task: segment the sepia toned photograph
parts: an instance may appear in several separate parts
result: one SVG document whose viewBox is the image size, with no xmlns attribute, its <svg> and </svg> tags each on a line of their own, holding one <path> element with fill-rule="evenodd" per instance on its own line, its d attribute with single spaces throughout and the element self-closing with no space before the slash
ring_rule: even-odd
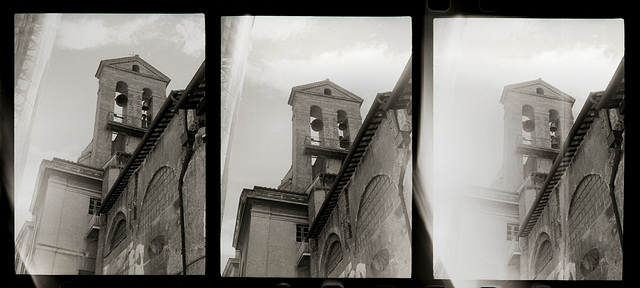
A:
<svg viewBox="0 0 640 288">
<path fill-rule="evenodd" d="M 15 274 L 39 275 L 205 275 L 206 156 L 205 61 L 205 23 L 204 14 L 14 14 L 15 82 L 14 108 L 15 162 L 14 170 L 15 254 Z M 34 281 L 54 278 L 25 278 Z M 40 288 L 50 284 L 34 282 Z"/>
<path fill-rule="evenodd" d="M 433 167 L 433 228 L 434 278 L 449 279 L 457 286 L 485 279 L 504 280 L 623 280 L 623 248 L 625 144 L 625 56 L 624 19 L 435 18 L 433 22 Z"/>
<path fill-rule="evenodd" d="M 221 206 L 220 272 L 223 277 L 252 277 L 411 278 L 412 172 L 412 34 L 410 17 L 305 17 L 243 16 L 221 18 Z"/>
</svg>

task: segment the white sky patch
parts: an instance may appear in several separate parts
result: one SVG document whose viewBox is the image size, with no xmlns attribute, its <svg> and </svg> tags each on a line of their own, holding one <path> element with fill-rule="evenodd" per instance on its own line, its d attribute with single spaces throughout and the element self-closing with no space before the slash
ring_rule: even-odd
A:
<svg viewBox="0 0 640 288">
<path fill-rule="evenodd" d="M 161 31 L 157 28 L 163 27 L 158 23 L 161 23 L 161 18 L 157 15 L 148 15 L 125 22 L 119 25 L 114 26 L 109 30 L 109 34 L 116 44 L 126 44 L 128 43 L 136 45 L 145 40 L 154 38 L 160 35 Z"/>
<path fill-rule="evenodd" d="M 271 86 L 278 90 L 284 92 L 280 95 L 262 95 L 266 97 L 275 96 L 287 98 L 292 87 L 305 83 L 320 81 L 328 78 L 335 83 L 363 98 L 374 97 L 376 93 L 392 90 L 396 80 L 393 76 L 398 77 L 410 57 L 410 53 L 403 55 L 390 55 L 385 45 L 379 45 L 371 47 L 363 47 L 359 49 L 347 51 L 328 51 L 310 59 L 293 59 L 267 60 L 260 62 L 260 67 L 250 62 L 248 66 L 246 75 L 259 83 Z"/>
<path fill-rule="evenodd" d="M 253 39 L 260 40 L 280 41 L 295 38 L 301 35 L 305 35 L 305 32 L 308 28 L 313 18 L 309 17 L 276 17 L 265 16 L 261 17 L 256 17 L 251 33 Z"/>
<path fill-rule="evenodd" d="M 109 42 L 109 28 L 105 27 L 104 21 L 100 19 L 80 19 L 76 21 L 61 21 L 59 25 L 57 43 L 60 47 L 75 50 L 81 50 L 101 46 Z"/>
<path fill-rule="evenodd" d="M 205 34 L 204 17 L 199 18 L 191 18 L 182 20 L 176 27 L 176 33 L 172 39 L 177 43 L 181 43 L 181 50 L 186 54 L 195 56 L 204 54 L 205 46 Z"/>
<path fill-rule="evenodd" d="M 115 15 L 100 15 L 104 17 L 96 19 L 90 15 L 64 15 L 61 19 L 58 31 L 57 46 L 66 49 L 75 50 L 96 49 L 103 46 L 124 45 L 132 46 L 139 45 L 148 40 L 158 39 L 171 42 L 170 46 L 175 46 L 184 53 L 198 58 L 204 54 L 205 33 L 204 18 L 203 14 L 185 15 L 181 14 L 177 15 L 156 14 L 142 15 Z"/>
</svg>

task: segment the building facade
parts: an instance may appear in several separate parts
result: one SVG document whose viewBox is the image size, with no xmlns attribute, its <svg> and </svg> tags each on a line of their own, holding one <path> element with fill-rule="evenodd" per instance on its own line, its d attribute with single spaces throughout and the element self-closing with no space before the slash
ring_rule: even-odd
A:
<svg viewBox="0 0 640 288">
<path fill-rule="evenodd" d="M 185 90 L 173 90 L 167 97 L 165 90 L 170 79 L 138 56 L 102 60 L 96 73 L 99 83 L 93 139 L 75 162 L 55 158 L 51 161 L 43 160 L 31 209 L 35 219 L 24 226 L 17 250 L 29 274 L 204 274 L 205 266 L 206 117 L 205 108 L 205 65 L 204 61 Z"/>
<path fill-rule="evenodd" d="M 241 273 L 233 276 L 272 276 L 276 275 L 280 277 L 309 277 L 309 270 L 299 266 L 297 262 L 305 257 L 304 250 L 308 251 L 308 245 L 305 238 L 308 231 L 307 206 L 307 196 L 303 193 L 288 191 L 256 186 L 252 189 L 244 189 L 241 195 L 238 212 L 238 219 L 234 236 L 234 246 L 237 251 L 238 265 L 236 269 Z M 232 269 L 229 263 L 227 270 Z M 232 271 L 225 271 L 231 275 Z"/>
<path fill-rule="evenodd" d="M 411 265 L 411 60 L 392 91 L 378 94 L 365 120 L 360 115 L 361 98 L 328 80 L 293 87 L 288 102 L 293 111 L 292 166 L 277 189 L 260 187 L 244 190 L 241 196 L 234 236 L 235 258 L 228 261 L 222 276 L 327 277 L 410 277 Z"/>
<path fill-rule="evenodd" d="M 16 250 L 19 260 L 16 267 L 18 273 L 43 274 L 65 274 L 69 275 L 86 274 L 94 274 L 97 246 L 97 231 L 95 223 L 96 219 L 95 214 L 100 204 L 103 173 L 100 169 L 57 158 L 51 160 L 43 160 L 41 164 L 35 190 L 30 207 L 33 219 L 23 226 L 16 241 Z"/>
</svg>

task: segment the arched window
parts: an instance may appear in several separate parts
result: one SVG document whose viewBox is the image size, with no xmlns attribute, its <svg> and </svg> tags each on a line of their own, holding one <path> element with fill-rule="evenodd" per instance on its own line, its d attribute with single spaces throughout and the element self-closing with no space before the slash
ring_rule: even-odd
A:
<svg viewBox="0 0 640 288">
<path fill-rule="evenodd" d="M 149 260 L 145 265 L 157 268 L 150 270 L 148 274 L 163 274 L 167 273 L 167 265 L 170 255 L 165 251 L 170 251 L 175 248 L 169 248 L 172 244 L 175 245 L 177 239 L 175 235 L 179 235 L 179 228 L 176 224 L 179 218 L 177 216 L 179 212 L 176 203 L 178 196 L 178 183 L 176 175 L 173 169 L 164 165 L 158 169 L 153 176 L 148 185 L 144 196 L 140 211 L 139 225 L 141 232 L 145 235 L 143 244 L 146 251 L 145 258 Z"/>
<path fill-rule="evenodd" d="M 523 105 L 522 110 L 522 143 L 531 145 L 533 142 L 532 133 L 535 129 L 535 119 L 534 108 L 529 105 Z"/>
<path fill-rule="evenodd" d="M 323 134 L 322 132 L 324 127 L 323 120 L 322 109 L 317 106 L 310 106 L 310 127 L 311 145 L 321 145 Z"/>
<path fill-rule="evenodd" d="M 177 197 L 178 192 L 177 187 L 177 178 L 174 171 L 165 165 L 157 170 L 149 183 L 144 196 L 143 199 L 141 211 L 142 227 L 150 228 L 153 222 L 163 214 L 166 208 L 170 207 Z"/>
<path fill-rule="evenodd" d="M 568 215 L 569 237 L 572 245 L 577 245 L 581 234 L 585 232 L 585 229 L 589 229 L 598 216 L 595 207 L 597 205 L 604 208 L 599 211 L 604 211 L 611 203 L 608 194 L 608 188 L 606 182 L 599 175 L 591 174 L 583 178 L 577 187 L 571 198 Z"/>
<path fill-rule="evenodd" d="M 329 246 L 325 259 L 325 276 L 329 276 L 330 274 L 340 262 L 343 257 L 343 253 L 340 241 L 338 240 L 336 234 L 331 234 L 335 237 L 330 237 L 330 241 L 333 240 Z"/>
<path fill-rule="evenodd" d="M 152 99 L 152 91 L 148 88 L 144 88 L 143 90 L 142 99 L 141 110 L 142 108 L 141 114 L 142 120 L 141 127 L 143 128 L 147 128 L 151 121 L 151 117 Z"/>
<path fill-rule="evenodd" d="M 337 114 L 338 136 L 340 147 L 345 149 L 349 147 L 349 133 L 347 113 L 343 110 L 339 110 L 338 109 Z"/>
<path fill-rule="evenodd" d="M 550 240 L 544 240 L 544 241 L 540 246 L 537 253 L 535 265 L 535 272 L 537 276 L 546 266 L 551 261 L 553 257 L 553 253 L 551 244 Z"/>
<path fill-rule="evenodd" d="M 367 185 L 360 201 L 356 223 L 356 251 L 360 251 L 367 248 L 370 242 L 375 242 L 374 235 L 379 235 L 378 230 L 382 228 L 382 224 L 392 211 L 392 207 L 387 207 L 394 202 L 392 197 L 398 197 L 396 186 L 392 182 L 388 175 L 377 175 L 371 179 Z"/>
<path fill-rule="evenodd" d="M 116 215 L 114 223 L 115 223 L 112 229 L 110 245 L 110 248 L 113 249 L 126 238 L 126 221 L 123 213 L 121 212 Z"/>
<path fill-rule="evenodd" d="M 332 91 L 328 88 L 325 88 L 324 90 L 324 94 L 327 95 L 332 95 Z"/>
<path fill-rule="evenodd" d="M 587 233 L 605 211 L 612 205 L 609 196 L 609 191 L 608 186 L 601 176 L 595 174 L 591 174 L 584 177 L 578 185 L 570 200 L 568 216 L 568 231 L 569 245 L 573 247 L 574 262 L 579 263 L 584 267 L 577 271 L 577 278 L 580 279 L 587 276 L 593 270 L 599 261 L 599 252 L 596 250 L 588 252 L 579 248 L 590 242 L 589 239 L 585 239 L 585 233 Z M 593 235 L 590 237 L 607 237 L 606 233 L 602 235 Z M 604 222 L 610 220 L 600 220 Z"/>
<path fill-rule="evenodd" d="M 540 87 L 539 87 L 537 88 L 536 89 L 536 93 L 542 95 L 544 94 L 544 89 Z"/>
<path fill-rule="evenodd" d="M 549 127 L 551 144 L 551 148 L 556 149 L 558 149 L 560 145 L 560 134 L 561 136 L 559 129 L 559 115 L 558 111 L 554 109 L 550 109 L 549 112 Z"/>
<path fill-rule="evenodd" d="M 139 66 L 134 64 L 132 67 L 132 69 L 134 72 L 138 72 L 140 71 L 140 67 Z"/>
<path fill-rule="evenodd" d="M 126 108 L 128 103 L 128 85 L 122 81 L 118 81 L 116 84 L 114 99 L 114 108 L 113 113 L 114 115 L 113 120 L 117 122 L 122 123 L 125 117 L 127 110 Z"/>
</svg>

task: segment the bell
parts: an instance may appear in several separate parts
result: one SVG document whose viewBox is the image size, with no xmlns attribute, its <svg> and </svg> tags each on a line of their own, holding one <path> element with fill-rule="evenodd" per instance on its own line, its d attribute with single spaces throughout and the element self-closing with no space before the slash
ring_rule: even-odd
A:
<svg viewBox="0 0 640 288">
<path fill-rule="evenodd" d="M 523 130 L 527 132 L 532 132 L 535 128 L 535 124 L 533 120 L 525 120 L 527 121 L 523 121 Z"/>
<path fill-rule="evenodd" d="M 145 111 L 149 110 L 149 105 L 147 100 L 143 100 L 142 103 L 142 107 L 141 109 Z"/>
<path fill-rule="evenodd" d="M 120 94 L 115 97 L 115 101 L 118 106 L 123 107 L 127 105 L 128 99 L 126 95 L 124 94 Z"/>
<path fill-rule="evenodd" d="M 317 132 L 322 130 L 323 128 L 323 121 L 320 119 L 315 119 L 310 123 L 312 130 Z"/>
<path fill-rule="evenodd" d="M 344 122 L 340 122 L 338 126 L 339 130 L 346 130 L 348 127 L 347 123 L 345 122 L 347 121 L 342 121 Z"/>
<path fill-rule="evenodd" d="M 346 138 L 341 138 L 339 141 L 339 143 L 341 148 L 345 148 L 345 149 L 349 147 L 349 140 Z"/>
<path fill-rule="evenodd" d="M 551 122 L 550 123 L 550 131 L 552 132 L 556 132 L 557 130 L 557 125 L 555 121 Z"/>
</svg>

